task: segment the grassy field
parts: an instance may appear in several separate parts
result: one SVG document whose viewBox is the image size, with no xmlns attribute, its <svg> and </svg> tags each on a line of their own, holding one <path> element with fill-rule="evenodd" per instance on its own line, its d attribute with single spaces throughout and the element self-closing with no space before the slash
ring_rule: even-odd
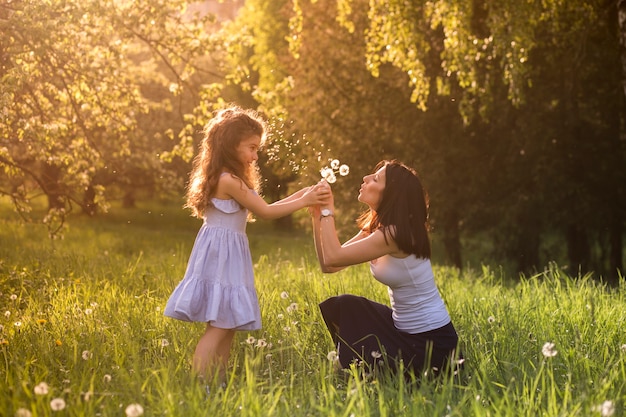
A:
<svg viewBox="0 0 626 417">
<path fill-rule="evenodd" d="M 166 299 L 182 275 L 199 223 L 178 207 L 145 207 L 130 211 L 117 209 L 97 220 L 74 216 L 62 240 L 49 240 L 43 227 L 21 224 L 6 207 L 0 209 L 0 416 L 358 416 L 626 416 L 626 283 L 610 289 L 597 284 L 591 277 L 568 277 L 555 265 L 547 265 L 544 273 L 523 279 L 501 276 L 497 269 L 459 271 L 436 265 L 436 278 L 462 341 L 466 367 L 460 376 L 415 386 L 398 377 L 370 378 L 357 369 L 335 373 L 327 356 L 333 348 L 316 305 L 328 296 L 350 292 L 388 303 L 385 287 L 371 279 L 367 266 L 354 267 L 333 275 L 320 274 L 308 235 L 277 233 L 261 221 L 248 226 L 264 325 L 263 331 L 237 333 L 227 387 L 209 395 L 189 377 L 190 357 L 203 326 L 165 318 L 162 312 Z M 552 350 L 543 349 L 546 343 L 555 343 Z"/>
</svg>

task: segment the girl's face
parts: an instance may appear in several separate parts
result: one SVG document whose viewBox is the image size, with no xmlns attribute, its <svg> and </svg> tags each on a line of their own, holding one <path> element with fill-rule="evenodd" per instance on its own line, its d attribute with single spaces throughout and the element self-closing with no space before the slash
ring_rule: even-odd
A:
<svg viewBox="0 0 626 417">
<path fill-rule="evenodd" d="M 387 170 L 385 165 L 373 174 L 368 175 L 363 178 L 363 183 L 359 191 L 358 201 L 368 205 L 374 211 L 378 208 L 382 200 L 383 192 L 385 187 L 386 179 L 385 171 Z"/>
<path fill-rule="evenodd" d="M 239 161 L 245 166 L 253 164 L 254 162 L 258 160 L 258 152 L 261 142 L 260 136 L 256 135 L 251 136 L 242 140 L 237 147 L 236 150 Z"/>
</svg>

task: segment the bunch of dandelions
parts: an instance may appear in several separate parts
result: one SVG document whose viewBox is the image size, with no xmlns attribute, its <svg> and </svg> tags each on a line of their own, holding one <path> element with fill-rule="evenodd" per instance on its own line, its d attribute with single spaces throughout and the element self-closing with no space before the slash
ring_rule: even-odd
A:
<svg viewBox="0 0 626 417">
<path fill-rule="evenodd" d="M 345 176 L 349 174 L 349 166 L 345 164 L 340 164 L 340 161 L 337 159 L 333 159 L 330 164 L 330 167 L 325 167 L 320 170 L 321 175 L 323 179 L 330 183 L 335 183 L 337 178 L 335 174 L 339 174 L 341 176 Z"/>
</svg>

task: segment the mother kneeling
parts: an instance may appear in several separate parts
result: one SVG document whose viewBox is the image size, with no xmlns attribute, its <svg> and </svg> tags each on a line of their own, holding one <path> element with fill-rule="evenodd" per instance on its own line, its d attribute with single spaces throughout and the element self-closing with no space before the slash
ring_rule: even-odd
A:
<svg viewBox="0 0 626 417">
<path fill-rule="evenodd" d="M 413 370 L 417 376 L 430 369 L 437 372 L 457 363 L 456 353 L 458 336 L 436 285 L 430 260 L 431 250 L 427 227 L 427 198 L 421 183 L 414 170 L 397 161 L 381 161 L 373 174 L 365 176 L 359 192 L 358 200 L 370 208 L 358 219 L 359 233 L 342 245 L 338 240 L 334 219 L 334 198 L 327 206 L 311 208 L 316 251 L 323 272 L 332 273 L 351 265 L 370 261 L 370 269 L 375 279 L 388 286 L 391 307 L 358 296 L 346 294 L 329 298 L 320 304 L 321 313 L 336 345 L 340 365 L 346 369 L 353 361 L 374 365 L 380 361 L 394 370 L 398 370 L 401 359 L 405 370 Z"/>
</svg>

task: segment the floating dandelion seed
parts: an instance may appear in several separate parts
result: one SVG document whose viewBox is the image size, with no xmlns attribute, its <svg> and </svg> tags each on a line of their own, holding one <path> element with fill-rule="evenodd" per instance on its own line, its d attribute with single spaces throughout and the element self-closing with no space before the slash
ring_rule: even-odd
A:
<svg viewBox="0 0 626 417">
<path fill-rule="evenodd" d="M 49 392 L 49 387 L 47 383 L 43 382 L 40 383 L 34 387 L 34 393 L 37 395 L 47 395 Z"/>
<path fill-rule="evenodd" d="M 558 352 L 555 348 L 555 344 L 550 342 L 546 342 L 543 346 L 542 348 L 542 352 L 545 357 L 552 357 L 556 356 Z"/>
<path fill-rule="evenodd" d="M 134 403 L 127 406 L 125 410 L 125 413 L 127 417 L 138 417 L 142 415 L 143 415 L 144 411 L 143 407 L 139 404 Z"/>
<path fill-rule="evenodd" d="M 50 406 L 53 411 L 60 411 L 64 409 L 65 409 L 66 405 L 65 400 L 62 398 L 55 398 L 51 400 L 50 405 Z"/>
</svg>

